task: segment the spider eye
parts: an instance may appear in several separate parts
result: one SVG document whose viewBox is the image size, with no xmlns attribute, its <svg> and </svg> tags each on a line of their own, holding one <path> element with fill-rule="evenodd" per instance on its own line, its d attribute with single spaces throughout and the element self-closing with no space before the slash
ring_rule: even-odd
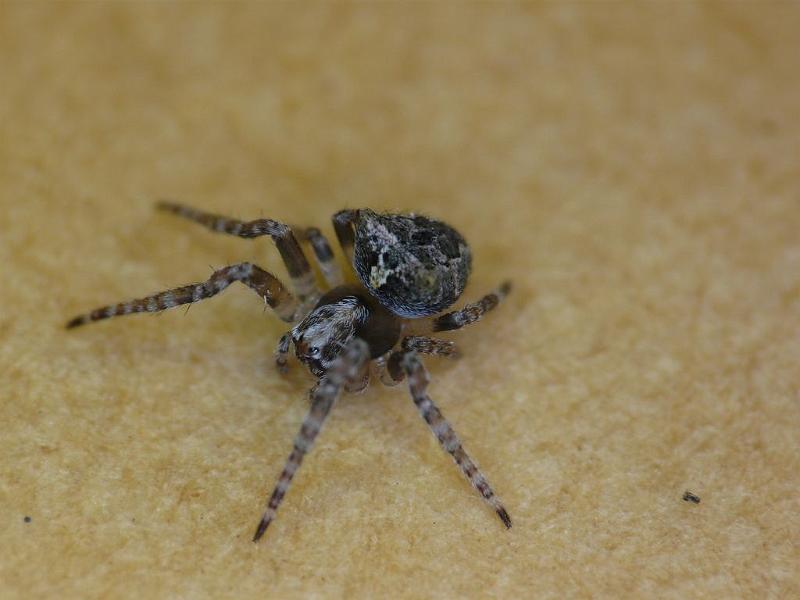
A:
<svg viewBox="0 0 800 600">
<path fill-rule="evenodd" d="M 308 352 L 309 356 L 316 357 L 320 355 L 320 349 L 317 347 L 309 347 Z"/>
</svg>

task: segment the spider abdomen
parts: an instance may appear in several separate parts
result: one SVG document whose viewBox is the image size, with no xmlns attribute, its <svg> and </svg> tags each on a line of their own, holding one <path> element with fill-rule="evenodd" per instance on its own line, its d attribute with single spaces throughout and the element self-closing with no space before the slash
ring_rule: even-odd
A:
<svg viewBox="0 0 800 600">
<path fill-rule="evenodd" d="M 362 283 L 379 302 L 397 315 L 408 318 L 415 318 L 433 315 L 451 306 L 459 297 L 465 288 L 471 267 L 471 252 L 464 238 L 453 228 L 442 222 L 418 215 L 379 214 L 367 209 L 361 209 L 354 223 L 354 267 Z"/>
</svg>

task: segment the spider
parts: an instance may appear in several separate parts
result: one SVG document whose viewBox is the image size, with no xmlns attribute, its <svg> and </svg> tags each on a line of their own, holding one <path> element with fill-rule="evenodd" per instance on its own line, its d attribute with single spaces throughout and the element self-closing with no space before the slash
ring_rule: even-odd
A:
<svg viewBox="0 0 800 600">
<path fill-rule="evenodd" d="M 328 290 L 320 291 L 309 263 L 291 227 L 268 218 L 245 222 L 201 211 L 174 202 L 158 202 L 159 209 L 199 223 L 216 232 L 247 238 L 271 236 L 288 270 L 294 296 L 276 276 L 247 261 L 216 270 L 208 280 L 171 289 L 133 300 L 99 308 L 68 321 L 67 329 L 104 319 L 141 312 L 156 312 L 212 297 L 237 281 L 253 289 L 282 320 L 294 325 L 278 341 L 275 359 L 279 372 L 287 373 L 290 348 L 317 379 L 309 392 L 310 406 L 252 540 L 257 543 L 272 522 L 292 480 L 342 391 L 363 392 L 373 376 L 387 385 L 395 385 L 406 379 L 415 405 L 444 450 L 449 453 L 469 481 L 509 529 L 512 524 L 510 516 L 484 476 L 463 447 L 457 435 L 427 393 L 429 376 L 419 354 L 457 357 L 454 343 L 427 335 L 431 333 L 459 329 L 476 321 L 498 304 L 511 290 L 507 281 L 495 291 L 459 310 L 440 314 L 458 299 L 465 287 L 471 267 L 471 252 L 463 236 L 445 223 L 415 214 L 381 214 L 368 209 L 338 211 L 331 219 L 340 245 L 361 284 L 346 283 L 326 238 L 317 228 L 297 229 L 301 242 L 309 242 Z"/>
</svg>

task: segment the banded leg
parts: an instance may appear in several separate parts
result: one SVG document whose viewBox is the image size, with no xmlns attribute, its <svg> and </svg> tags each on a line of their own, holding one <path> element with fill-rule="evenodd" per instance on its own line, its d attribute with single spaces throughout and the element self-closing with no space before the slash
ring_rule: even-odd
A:
<svg viewBox="0 0 800 600">
<path fill-rule="evenodd" d="M 387 368 L 388 360 L 391 355 L 388 353 L 371 361 L 372 376 L 381 381 L 386 387 L 393 387 L 400 383 L 400 380 L 396 380 L 392 377 Z"/>
<path fill-rule="evenodd" d="M 287 359 L 291 342 L 291 333 L 287 331 L 280 339 L 277 346 L 275 356 L 275 360 L 278 371 L 282 374 L 286 374 L 288 371 L 288 361 Z"/>
<path fill-rule="evenodd" d="M 423 336 L 409 336 L 403 339 L 401 346 L 403 350 L 408 351 L 413 350 L 419 353 L 452 358 L 459 358 L 460 354 L 454 342 L 441 339 Z"/>
<path fill-rule="evenodd" d="M 336 261 L 329 243 L 327 239 L 318 228 L 309 228 L 304 231 L 304 237 L 310 242 L 320 269 L 327 284 L 331 289 L 340 285 L 344 282 L 341 270 Z"/>
<path fill-rule="evenodd" d="M 349 265 L 353 266 L 353 250 L 354 242 L 353 221 L 358 217 L 358 210 L 343 210 L 336 213 L 333 217 L 333 226 L 341 247 L 347 259 Z"/>
<path fill-rule="evenodd" d="M 371 372 L 371 366 L 370 361 L 365 361 L 359 370 L 353 374 L 345 384 L 345 391 L 350 394 L 359 394 L 364 392 L 369 385 Z"/>
<path fill-rule="evenodd" d="M 393 386 L 398 384 L 406 377 L 402 364 L 406 354 L 412 351 L 419 353 L 456 359 L 460 358 L 460 353 L 453 342 L 445 340 L 423 336 L 406 336 L 401 343 L 401 349 L 385 355 L 374 362 L 382 361 L 376 365 L 379 369 L 379 374 L 382 382 L 387 386 Z"/>
<path fill-rule="evenodd" d="M 185 304 L 190 304 L 214 296 L 222 291 L 235 281 L 239 281 L 254 290 L 276 313 L 284 321 L 293 322 L 297 307 L 297 302 L 276 277 L 252 263 L 240 263 L 216 270 L 207 281 L 175 288 L 138 299 L 99 308 L 74 318 L 66 324 L 66 328 L 72 328 L 92 322 L 117 316 L 143 312 L 157 312 Z"/>
<path fill-rule="evenodd" d="M 302 303 L 310 297 L 318 297 L 319 293 L 309 264 L 291 228 L 284 224 L 270 219 L 259 219 L 246 222 L 202 211 L 177 203 L 161 201 L 155 206 L 159 209 L 202 224 L 212 231 L 238 236 L 244 238 L 254 238 L 268 235 L 273 239 L 286 267 L 292 282 L 292 286 Z"/>
<path fill-rule="evenodd" d="M 478 301 L 474 303 L 466 305 L 463 309 L 444 314 L 433 319 L 431 326 L 432 331 L 446 331 L 459 329 L 480 320 L 484 314 L 495 308 L 499 303 L 503 299 L 507 296 L 511 289 L 511 283 L 507 281 L 502 284 L 497 290 L 485 296 Z"/>
<path fill-rule="evenodd" d="M 293 449 L 287 460 L 283 470 L 273 491 L 253 538 L 254 543 L 260 539 L 274 518 L 295 474 L 299 468 L 306 453 L 310 450 L 330 411 L 345 384 L 358 376 L 369 357 L 369 348 L 365 342 L 354 338 L 326 374 L 311 391 L 311 407 L 294 441 Z"/>
<path fill-rule="evenodd" d="M 511 518 L 501 502 L 492 489 L 485 477 L 464 449 L 457 435 L 440 411 L 427 394 L 427 389 L 429 378 L 427 371 L 415 352 L 409 352 L 404 354 L 400 362 L 404 373 L 408 377 L 409 388 L 414 402 L 423 418 L 429 426 L 444 450 L 450 454 L 463 473 L 488 504 L 492 507 L 507 528 L 512 526 Z"/>
</svg>

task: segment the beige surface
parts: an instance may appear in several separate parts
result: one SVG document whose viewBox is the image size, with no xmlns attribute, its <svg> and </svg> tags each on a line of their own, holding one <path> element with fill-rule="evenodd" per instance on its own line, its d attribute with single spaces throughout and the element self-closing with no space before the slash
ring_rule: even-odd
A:
<svg viewBox="0 0 800 600">
<path fill-rule="evenodd" d="M 797 4 L 560 4 L 523 8 L 507 5 L 319 5 L 301 9 L 272 5 L 0 5 L 0 257 L 3 274 L 0 289 L 0 597 L 375 597 L 534 596 L 799 597 L 800 360 L 800 10 Z M 469 238 L 476 258 L 469 299 L 509 276 L 517 285 L 508 303 L 480 325 L 455 335 L 466 355 L 459 364 L 430 361 L 433 394 L 504 499 L 516 523 L 507 533 L 438 448 L 402 388 L 342 399 L 261 545 L 248 540 L 305 411 L 308 379 L 298 367 L 284 380 L 270 366 L 270 354 L 283 327 L 243 288 L 183 312 L 120 319 L 67 333 L 61 324 L 80 310 L 207 277 L 209 266 L 247 259 L 284 274 L 271 243 L 221 238 L 151 210 L 151 201 L 163 195 L 224 212 L 327 226 L 330 213 L 346 205 L 415 210 L 447 218 Z M 700 506 L 680 500 L 686 488 L 702 496 Z"/>
</svg>

